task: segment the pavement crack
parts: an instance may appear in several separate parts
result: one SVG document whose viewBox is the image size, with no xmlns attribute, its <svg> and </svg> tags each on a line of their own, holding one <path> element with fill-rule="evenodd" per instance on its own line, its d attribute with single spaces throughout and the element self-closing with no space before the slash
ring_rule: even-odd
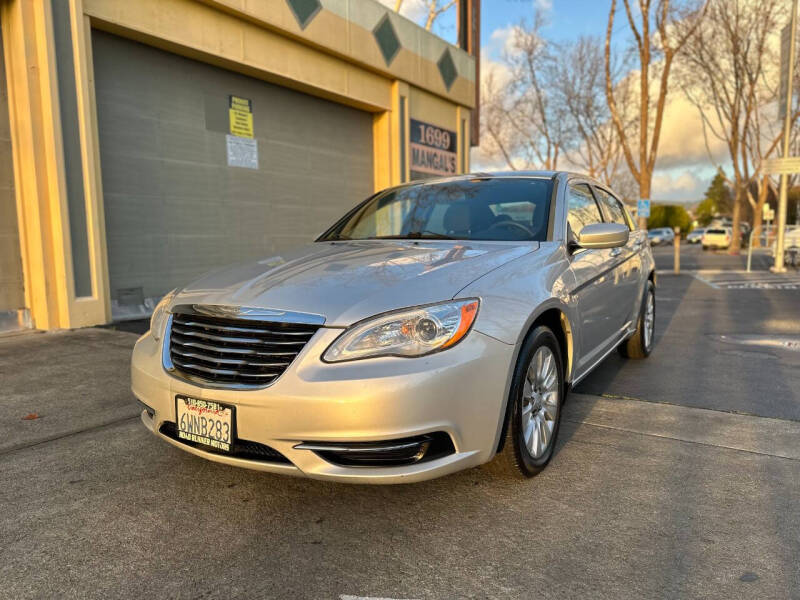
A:
<svg viewBox="0 0 800 600">
<path fill-rule="evenodd" d="M 771 419 L 791 422 L 800 423 L 800 419 L 796 419 L 785 417 L 766 416 L 755 413 L 733 409 L 727 409 L 712 408 L 662 401 L 664 400 L 651 400 L 618 394 L 602 393 L 599 396 L 606 399 L 615 400 L 623 400 L 641 402 L 651 404 L 671 406 L 696 410 L 728 414 L 732 414 L 763 419 Z M 587 396 L 592 394 L 585 393 Z"/>
<path fill-rule="evenodd" d="M 592 427 L 642 436 L 670 440 L 714 448 L 717 448 L 762 456 L 766 456 L 800 463 L 799 459 L 771 453 L 745 449 L 723 444 L 717 444 L 656 433 L 646 432 L 585 421 L 574 420 L 565 418 L 564 421 L 578 425 L 587 425 Z"/>
<path fill-rule="evenodd" d="M 96 431 L 108 427 L 136 419 L 140 418 L 140 413 L 135 415 L 113 419 L 84 429 L 76 430 L 54 435 L 34 441 L 17 444 L 4 449 L 0 450 L 0 457 L 6 456 L 15 452 L 43 445 L 66 438 L 89 432 Z"/>
</svg>

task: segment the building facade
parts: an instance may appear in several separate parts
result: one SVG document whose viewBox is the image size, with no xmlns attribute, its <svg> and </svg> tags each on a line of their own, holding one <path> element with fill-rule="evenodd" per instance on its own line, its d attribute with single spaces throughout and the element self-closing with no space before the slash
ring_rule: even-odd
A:
<svg viewBox="0 0 800 600">
<path fill-rule="evenodd" d="M 347 210 L 376 190 L 417 178 L 469 171 L 470 123 L 476 100 L 476 61 L 468 52 L 448 43 L 371 0 L 0 0 L 3 57 L 0 107 L 0 330 L 29 327 L 48 329 L 80 327 L 146 315 L 161 295 L 215 267 L 275 254 L 310 241 Z"/>
</svg>

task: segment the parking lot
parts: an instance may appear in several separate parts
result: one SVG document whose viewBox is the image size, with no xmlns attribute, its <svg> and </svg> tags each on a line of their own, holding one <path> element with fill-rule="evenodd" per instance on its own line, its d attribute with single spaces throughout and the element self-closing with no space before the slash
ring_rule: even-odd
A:
<svg viewBox="0 0 800 600">
<path fill-rule="evenodd" d="M 800 596 L 800 370 L 799 290 L 712 285 L 719 271 L 739 281 L 768 276 L 766 254 L 754 258 L 755 274 L 741 274 L 744 258 L 708 253 L 691 246 L 682 251 L 683 275 L 671 275 L 672 248 L 656 249 L 659 270 L 655 350 L 647 361 L 627 361 L 614 354 L 569 396 L 554 460 L 542 474 L 530 480 L 501 479 L 483 467 L 421 484 L 381 487 L 340 485 L 234 469 L 190 456 L 151 436 L 138 420 L 138 408 L 129 390 L 129 358 L 139 325 L 0 338 L 0 375 L 4 409 L 0 417 L 0 576 L 4 598 L 174 597 L 179 598 L 597 598 L 646 597 L 783 598 Z"/>
</svg>

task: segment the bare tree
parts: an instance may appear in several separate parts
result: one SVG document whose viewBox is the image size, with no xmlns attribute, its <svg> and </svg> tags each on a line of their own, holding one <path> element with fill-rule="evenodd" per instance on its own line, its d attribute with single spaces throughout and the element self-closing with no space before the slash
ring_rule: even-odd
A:
<svg viewBox="0 0 800 600">
<path fill-rule="evenodd" d="M 437 19 L 451 9 L 456 4 L 457 0 L 451 0 L 440 3 L 440 0 L 421 0 L 417 3 L 424 14 L 424 26 L 426 30 L 431 30 Z M 395 0 L 394 5 L 394 11 L 400 13 L 404 4 L 404 0 Z"/>
<path fill-rule="evenodd" d="M 439 4 L 438 0 L 426 0 L 426 3 L 428 11 L 425 26 L 425 30 L 430 30 L 437 19 L 456 4 L 456 0 L 451 0 L 440 5 Z"/>
<path fill-rule="evenodd" d="M 605 43 L 605 87 L 606 97 L 612 120 L 621 144 L 625 160 L 630 171 L 639 184 L 639 198 L 650 198 L 652 178 L 658 152 L 658 147 L 673 61 L 700 24 L 705 11 L 705 4 L 699 7 L 697 1 L 676 5 L 667 0 L 655 0 L 655 7 L 651 6 L 653 0 L 638 0 L 638 16 L 632 8 L 632 0 L 623 0 L 627 21 L 635 41 L 635 48 L 639 61 L 639 115 L 638 140 L 633 139 L 626 127 L 615 91 L 615 82 L 612 76 L 612 37 L 617 4 L 617 0 L 612 0 L 608 20 Z M 651 68 L 659 83 L 651 82 Z M 641 228 L 646 227 L 646 221 L 640 217 L 639 222 Z M 655 27 L 655 33 L 651 32 L 651 22 Z"/>
<path fill-rule="evenodd" d="M 482 88 L 483 116 L 483 129 L 491 141 L 487 146 L 493 154 L 499 154 L 511 169 L 528 168 L 556 169 L 563 152 L 568 143 L 569 128 L 564 105 L 559 100 L 555 91 L 554 75 L 556 71 L 550 45 L 541 34 L 543 20 L 537 12 L 531 25 L 523 21 L 512 30 L 503 58 L 501 67 L 506 74 L 502 82 L 492 76 L 497 72 L 489 69 Z"/>
<path fill-rule="evenodd" d="M 763 179 L 759 184 L 758 200 L 754 199 L 750 190 L 750 183 L 762 160 L 774 152 L 778 144 L 779 133 L 764 148 L 763 111 L 765 106 L 776 99 L 776 91 L 765 75 L 765 70 L 775 59 L 771 44 L 783 9 L 781 0 L 710 0 L 706 20 L 687 44 L 684 56 L 686 74 L 683 86 L 686 95 L 697 108 L 702 120 L 705 139 L 710 135 L 724 142 L 731 162 L 732 178 L 727 179 L 734 191 L 733 214 L 733 238 L 730 251 L 737 254 L 741 246 L 740 224 L 744 200 L 748 200 L 755 214 L 766 200 L 770 179 Z"/>
<path fill-rule="evenodd" d="M 764 161 L 776 155 L 783 133 L 782 128 L 770 110 L 771 106 L 771 99 L 777 99 L 776 88 L 770 88 L 765 85 L 765 97 L 759 108 L 754 111 L 752 122 L 744 142 L 746 159 L 744 165 L 746 198 L 752 210 L 752 230 L 751 235 L 754 247 L 759 247 L 763 222 L 763 209 L 771 192 L 777 197 L 778 191 L 774 178 L 764 172 Z M 800 97 L 797 97 L 792 113 L 791 120 L 793 126 L 800 116 Z M 796 143 L 798 133 L 796 128 L 792 127 L 793 143 Z M 752 191 L 755 187 L 755 197 Z"/>
<path fill-rule="evenodd" d="M 482 150 L 487 154 L 501 159 L 509 169 L 514 170 L 518 168 L 514 158 L 517 146 L 518 129 L 512 126 L 514 115 L 510 113 L 506 92 L 507 82 L 500 77 L 497 69 L 487 68 L 484 72 L 483 80 L 481 84 L 481 130 Z"/>
<path fill-rule="evenodd" d="M 569 129 L 568 142 L 565 153 L 568 163 L 609 185 L 615 186 L 621 182 L 620 171 L 625 168 L 620 141 L 612 121 L 609 109 L 604 97 L 604 57 L 602 41 L 598 38 L 582 37 L 575 42 L 561 45 L 554 54 L 553 72 L 551 79 L 556 101 L 564 107 L 565 115 Z M 627 132 L 636 127 L 636 121 L 632 118 L 629 78 L 614 77 L 617 82 L 615 92 L 618 108 Z"/>
</svg>

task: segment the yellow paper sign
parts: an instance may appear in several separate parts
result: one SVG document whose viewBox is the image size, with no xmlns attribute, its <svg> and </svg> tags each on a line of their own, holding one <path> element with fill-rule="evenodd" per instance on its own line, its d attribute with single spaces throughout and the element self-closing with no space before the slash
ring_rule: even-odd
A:
<svg viewBox="0 0 800 600">
<path fill-rule="evenodd" d="M 253 125 L 252 105 L 249 99 L 234 96 L 230 96 L 229 121 L 230 134 L 240 137 L 254 138 Z"/>
</svg>

